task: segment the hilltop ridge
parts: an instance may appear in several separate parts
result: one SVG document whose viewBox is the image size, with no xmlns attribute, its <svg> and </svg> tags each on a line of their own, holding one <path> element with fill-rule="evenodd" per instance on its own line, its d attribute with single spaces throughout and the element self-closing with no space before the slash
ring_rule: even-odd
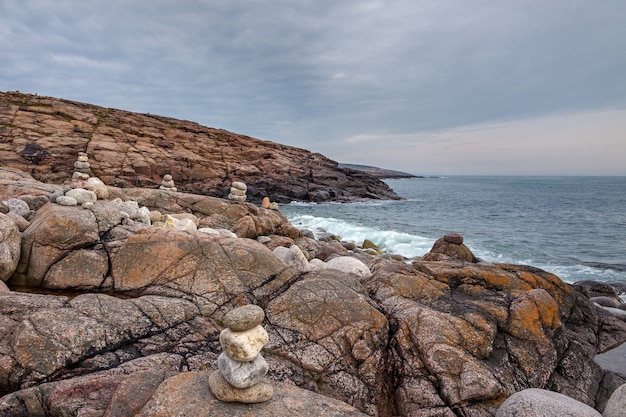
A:
<svg viewBox="0 0 626 417">
<path fill-rule="evenodd" d="M 12 92 L 0 92 L 0 166 L 22 170 L 40 181 L 57 183 L 68 182 L 77 152 L 86 152 L 89 156 L 93 173 L 109 185 L 120 187 L 158 187 L 164 175 L 171 174 L 179 190 L 216 197 L 225 197 L 232 182 L 239 180 L 248 184 L 248 199 L 259 201 L 266 196 L 276 202 L 303 201 L 349 201 L 366 198 L 377 199 L 400 199 L 398 195 L 382 181 L 369 173 L 342 168 L 338 163 L 318 153 L 201 125 L 197 123 L 157 115 L 137 113 L 57 98 Z"/>
</svg>

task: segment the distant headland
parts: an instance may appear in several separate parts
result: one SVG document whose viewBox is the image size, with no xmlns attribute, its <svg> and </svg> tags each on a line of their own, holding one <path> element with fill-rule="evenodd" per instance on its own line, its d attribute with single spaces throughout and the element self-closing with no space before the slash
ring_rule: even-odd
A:
<svg viewBox="0 0 626 417">
<path fill-rule="evenodd" d="M 367 173 L 377 178 L 382 179 L 389 179 L 412 178 L 424 178 L 423 176 L 419 176 L 404 172 L 398 171 L 372 166 L 355 164 L 345 163 L 338 163 L 339 168 L 345 168 Z"/>
</svg>

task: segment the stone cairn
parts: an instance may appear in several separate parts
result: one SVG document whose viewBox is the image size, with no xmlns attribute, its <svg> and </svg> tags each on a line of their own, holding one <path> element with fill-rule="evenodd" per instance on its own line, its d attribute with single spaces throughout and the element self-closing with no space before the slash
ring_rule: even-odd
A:
<svg viewBox="0 0 626 417">
<path fill-rule="evenodd" d="M 74 164 L 75 169 L 72 176 L 71 184 L 71 188 L 86 188 L 85 182 L 89 179 L 92 173 L 88 159 L 88 155 L 84 152 L 78 152 L 77 160 Z"/>
<path fill-rule="evenodd" d="M 230 192 L 228 196 L 228 199 L 241 202 L 245 202 L 246 200 L 247 187 L 245 183 L 236 181 L 231 184 Z"/>
<path fill-rule="evenodd" d="M 75 172 L 80 172 L 85 174 L 89 176 L 93 173 L 92 172 L 90 168 L 90 164 L 88 161 L 88 157 L 87 153 L 83 152 L 78 152 L 77 160 L 74 164 Z"/>
<path fill-rule="evenodd" d="M 96 177 L 89 177 L 92 173 L 86 152 L 78 152 L 77 160 L 74 164 L 74 170 L 70 185 L 70 189 L 62 189 L 52 194 L 51 198 L 53 202 L 62 205 L 70 206 L 81 205 L 86 208 L 92 207 L 98 198 L 104 198 L 108 197 L 108 190 L 104 184 Z"/>
<path fill-rule="evenodd" d="M 165 174 L 163 178 L 161 185 L 160 185 L 159 189 L 168 191 L 172 191 L 176 192 L 177 190 L 171 174 Z"/>
<path fill-rule="evenodd" d="M 270 338 L 261 324 L 265 316 L 263 309 L 251 304 L 232 310 L 223 317 L 223 323 L 226 328 L 220 333 L 219 339 L 223 352 L 219 355 L 217 360 L 218 370 L 213 372 L 209 378 L 209 387 L 217 399 L 226 402 L 258 403 L 270 400 L 273 395 L 272 385 L 264 379 L 268 369 L 268 365 L 260 352 Z"/>
</svg>

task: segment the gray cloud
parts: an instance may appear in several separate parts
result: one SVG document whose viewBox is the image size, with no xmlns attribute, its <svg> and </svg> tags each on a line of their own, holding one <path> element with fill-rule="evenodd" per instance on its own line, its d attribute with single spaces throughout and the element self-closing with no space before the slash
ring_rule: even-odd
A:
<svg viewBox="0 0 626 417">
<path fill-rule="evenodd" d="M 350 138 L 366 135 L 394 138 L 396 145 L 415 142 L 426 132 L 563 113 L 626 108 L 626 3 L 620 0 L 489 1 L 485 0 L 307 1 L 220 1 L 204 0 L 84 1 L 4 0 L 0 5 L 0 89 L 51 95 L 112 107 L 184 118 L 262 138 L 349 158 Z"/>
</svg>

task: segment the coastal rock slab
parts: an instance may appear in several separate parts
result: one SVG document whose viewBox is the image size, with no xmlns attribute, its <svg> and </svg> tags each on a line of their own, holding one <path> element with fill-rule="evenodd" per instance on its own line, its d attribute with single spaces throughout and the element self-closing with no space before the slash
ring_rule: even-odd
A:
<svg viewBox="0 0 626 417">
<path fill-rule="evenodd" d="M 206 372 L 186 372 L 166 379 L 157 389 L 151 399 L 143 408 L 138 415 L 142 417 L 209 417 L 216 416 L 233 417 L 237 416 L 272 417 L 313 416 L 336 417 L 366 417 L 366 415 L 340 401 L 299 388 L 291 384 L 272 382 L 273 396 L 270 401 L 254 404 L 230 403 L 219 401 L 211 392 L 209 385 L 210 375 Z"/>
<path fill-rule="evenodd" d="M 177 355 L 157 354 L 129 361 L 112 370 L 102 371 L 59 381 L 50 382 L 17 391 L 0 398 L 0 414 L 4 417 L 15 417 L 80 416 L 125 417 L 135 416 L 148 401 L 155 390 L 164 379 L 176 373 L 181 364 L 181 357 Z"/>
<path fill-rule="evenodd" d="M 168 345 L 167 341 L 149 340 L 154 336 L 177 331 L 202 340 L 202 335 L 191 336 L 195 333 L 190 323 L 199 320 L 200 310 L 189 301 L 172 298 L 148 296 L 130 300 L 125 300 L 101 294 L 84 294 L 69 300 L 65 297 L 10 292 L 0 294 L 0 366 L 5 367 L 7 358 L 13 358 L 5 380 L 0 377 L 0 389 L 13 392 L 23 386 L 35 385 L 50 377 L 69 376 L 117 366 L 123 361 L 136 358 L 142 350 L 145 356 L 158 352 L 164 353 Z M 197 324 L 209 332 L 212 326 L 201 319 Z M 133 354 L 118 351 L 119 346 L 128 346 Z M 182 326 L 182 330 L 176 330 L 176 326 Z M 142 344 L 152 346 L 145 349 Z"/>
<path fill-rule="evenodd" d="M 495 417 L 551 417 L 558 416 L 581 417 L 603 417 L 598 411 L 587 405 L 577 401 L 569 397 L 555 392 L 533 388 L 529 388 L 514 394 L 507 399 L 498 409 Z"/>
<path fill-rule="evenodd" d="M 155 294 L 184 297 L 192 299 L 202 307 L 204 312 L 209 315 L 221 308 L 225 312 L 243 303 L 259 303 L 254 298 L 269 297 L 274 291 L 295 278 L 295 271 L 287 267 L 264 246 L 254 240 L 233 238 L 218 238 L 202 233 L 192 234 L 175 230 L 146 227 L 124 239 L 119 245 L 111 261 L 111 277 L 115 291 L 136 294 Z"/>
<path fill-rule="evenodd" d="M 260 403 L 265 402 L 271 399 L 273 395 L 273 387 L 268 381 L 262 381 L 246 388 L 236 388 L 227 382 L 219 371 L 214 371 L 209 377 L 209 384 L 211 391 L 216 398 L 223 402 L 256 403 Z"/>
<path fill-rule="evenodd" d="M 109 270 L 109 258 L 105 250 L 95 250 L 79 249 L 69 253 L 68 255 L 50 267 L 45 276 L 41 285 L 46 288 L 57 289 L 106 290 L 107 288 L 103 285 L 105 278 L 108 274 Z"/>
<path fill-rule="evenodd" d="M 321 391 L 334 398 L 338 398 L 370 414 L 381 413 L 388 409 L 389 396 L 385 394 L 386 362 L 385 350 L 388 342 L 389 324 L 385 316 L 375 309 L 365 296 L 354 291 L 340 281 L 318 277 L 312 277 L 297 282 L 271 301 L 265 310 L 269 322 L 272 326 L 268 328 L 272 336 L 263 353 L 270 363 L 270 373 L 276 368 L 270 357 L 282 358 L 281 363 L 287 360 L 291 363 L 286 368 L 302 384 L 313 386 L 319 385 Z"/>
<path fill-rule="evenodd" d="M 29 228 L 25 230 L 22 239 L 22 254 L 15 275 L 12 279 L 15 284 L 40 286 L 50 267 L 68 254 L 71 250 L 94 244 L 99 241 L 98 226 L 95 217 L 91 211 L 76 207 L 69 207 L 52 204 L 44 206 L 36 212 Z"/>
</svg>

